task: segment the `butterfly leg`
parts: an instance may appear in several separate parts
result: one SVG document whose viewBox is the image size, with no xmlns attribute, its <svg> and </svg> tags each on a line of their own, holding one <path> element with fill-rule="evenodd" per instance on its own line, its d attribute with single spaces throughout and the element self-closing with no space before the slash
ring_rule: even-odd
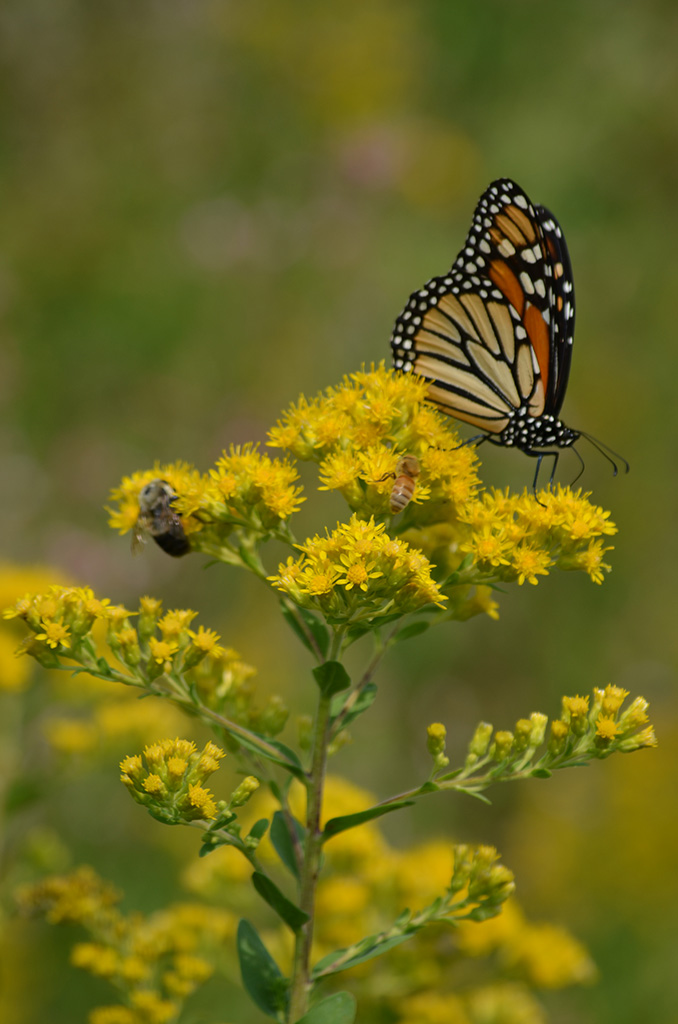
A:
<svg viewBox="0 0 678 1024">
<path fill-rule="evenodd" d="M 454 451 L 467 446 L 475 445 L 475 447 L 479 447 L 483 442 L 490 440 L 489 434 L 479 434 L 465 440 L 460 445 L 448 450 Z"/>
<path fill-rule="evenodd" d="M 584 471 L 585 465 L 584 461 L 577 449 L 572 445 L 572 450 L 579 460 L 580 464 L 580 468 L 578 473 L 572 481 L 569 487 L 573 487 L 574 485 L 579 479 Z"/>
<path fill-rule="evenodd" d="M 559 456 L 559 452 L 547 451 L 543 452 L 533 451 L 523 451 L 529 456 L 537 459 L 537 463 L 532 486 L 533 494 L 538 503 L 544 507 L 544 503 L 540 502 L 537 496 L 537 487 L 539 475 L 543 459 L 547 455 L 552 455 L 554 460 L 548 484 L 549 488 L 552 486 L 554 480 L 556 468 Z"/>
</svg>

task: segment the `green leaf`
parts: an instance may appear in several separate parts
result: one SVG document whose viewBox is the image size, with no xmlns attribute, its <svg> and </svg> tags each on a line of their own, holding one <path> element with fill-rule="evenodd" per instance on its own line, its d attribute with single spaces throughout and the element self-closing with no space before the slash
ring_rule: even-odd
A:
<svg viewBox="0 0 678 1024">
<path fill-rule="evenodd" d="M 341 960 L 342 956 L 346 953 L 346 949 L 336 951 L 321 959 L 315 966 L 312 973 L 314 979 L 338 973 L 383 954 L 415 935 L 414 929 L 404 934 L 395 936 L 373 945 L 369 945 L 364 952 L 357 952 L 347 960 Z M 360 945 L 364 947 L 370 940 L 364 940 Z M 372 936 L 371 940 L 377 940 L 379 936 Z M 336 968 L 331 967 L 337 962 Z M 342 963 L 337 963 L 340 959 Z"/>
<path fill-rule="evenodd" d="M 531 773 L 532 776 L 538 778 L 549 778 L 552 776 L 552 772 L 548 769 L 544 768 L 535 768 Z"/>
<path fill-rule="evenodd" d="M 305 774 L 302 766 L 295 752 L 284 744 L 254 732 L 251 734 L 268 748 L 272 748 L 282 756 L 278 757 L 269 749 L 265 749 L 255 740 L 237 733 L 228 732 L 243 747 L 256 753 L 262 757 L 285 768 L 299 778 L 303 778 Z"/>
<path fill-rule="evenodd" d="M 332 697 L 337 693 L 344 690 L 350 686 L 350 678 L 344 667 L 340 662 L 332 661 L 327 661 L 313 669 L 313 674 L 321 692 L 324 697 Z"/>
<path fill-rule="evenodd" d="M 414 800 L 401 800 L 382 806 L 375 806 L 364 811 L 330 819 L 325 826 L 322 836 L 323 842 L 344 831 L 380 817 L 391 812 L 413 804 Z"/>
<path fill-rule="evenodd" d="M 405 641 L 421 634 L 430 628 L 431 622 L 420 620 L 409 624 L 395 634 L 392 641 L 394 643 Z"/>
<path fill-rule="evenodd" d="M 467 787 L 463 785 L 454 786 L 455 792 L 463 793 L 480 801 L 489 806 L 491 806 L 492 801 L 481 792 L 480 790 Z"/>
<path fill-rule="evenodd" d="M 284 1010 L 287 1000 L 287 981 L 281 973 L 277 965 L 262 942 L 255 928 L 247 920 L 242 919 L 239 924 L 237 934 L 237 948 L 243 985 L 253 1001 L 262 1012 L 273 1019 L 279 1019 L 279 1011 Z"/>
<path fill-rule="evenodd" d="M 260 840 L 266 832 L 269 823 L 267 818 L 260 819 L 253 825 L 248 834 L 248 838 L 250 837 L 256 840 Z"/>
<path fill-rule="evenodd" d="M 378 689 L 375 683 L 369 683 L 361 690 L 360 694 L 346 715 L 342 722 L 342 728 L 345 728 L 372 705 L 376 697 Z M 334 720 L 341 714 L 346 704 L 348 697 L 344 694 L 338 694 L 333 700 L 331 707 L 331 718 Z"/>
<path fill-rule="evenodd" d="M 356 1001 L 354 996 L 347 992 L 338 992 L 324 999 L 314 1007 L 299 1020 L 297 1024 L 353 1024 L 356 1016 Z"/>
<path fill-rule="evenodd" d="M 280 603 L 283 616 L 293 631 L 308 650 L 315 654 L 319 651 L 324 658 L 329 650 L 330 635 L 328 630 L 315 615 L 306 609 L 296 606 L 292 609 L 287 601 L 281 599 Z M 299 619 L 302 619 L 305 625 L 315 641 L 316 648 L 310 641 L 307 633 L 300 624 Z"/>
<path fill-rule="evenodd" d="M 290 833 L 289 819 L 281 810 L 274 812 L 270 832 L 270 839 L 276 851 L 282 862 L 295 877 L 299 877 L 298 867 L 295 852 L 293 838 Z M 303 842 L 305 835 L 305 828 L 292 816 L 292 824 L 299 842 Z"/>
<path fill-rule="evenodd" d="M 255 870 L 252 876 L 252 883 L 259 894 L 288 926 L 296 933 L 309 919 L 308 915 L 288 899 L 284 895 L 272 881 L 272 880 L 262 873 Z"/>
</svg>

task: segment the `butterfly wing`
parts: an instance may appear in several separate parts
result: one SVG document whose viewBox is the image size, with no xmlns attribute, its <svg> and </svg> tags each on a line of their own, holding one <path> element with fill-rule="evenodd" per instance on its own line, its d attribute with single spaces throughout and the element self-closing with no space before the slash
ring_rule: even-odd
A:
<svg viewBox="0 0 678 1024">
<path fill-rule="evenodd" d="M 553 214 L 545 206 L 535 206 L 546 249 L 546 265 L 551 268 L 551 274 L 547 273 L 551 339 L 551 371 L 549 375 L 549 393 L 547 397 L 548 411 L 558 416 L 564 398 L 570 371 L 575 321 L 575 308 L 573 275 L 568 251 L 562 230 Z"/>
<path fill-rule="evenodd" d="M 563 399 L 570 365 L 574 320 L 574 296 L 571 268 L 563 234 L 553 215 L 542 207 L 535 207 L 519 186 L 507 178 L 493 182 L 479 200 L 465 244 L 447 275 L 433 279 L 413 295 L 397 320 L 391 341 L 396 369 L 410 370 L 430 380 L 429 398 L 445 412 L 491 433 L 500 434 L 521 409 L 529 419 L 558 414 Z"/>
</svg>

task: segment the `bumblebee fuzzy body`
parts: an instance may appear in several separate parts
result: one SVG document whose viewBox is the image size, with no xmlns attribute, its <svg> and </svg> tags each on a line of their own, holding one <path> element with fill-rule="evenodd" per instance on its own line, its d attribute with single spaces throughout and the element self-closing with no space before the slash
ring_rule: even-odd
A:
<svg viewBox="0 0 678 1024">
<path fill-rule="evenodd" d="M 147 536 L 151 536 L 158 546 L 169 555 L 177 558 L 190 552 L 190 545 L 179 516 L 173 508 L 177 495 L 169 483 L 160 479 L 155 479 L 144 486 L 139 494 L 139 513 L 133 539 L 133 547 L 137 547 L 145 542 Z"/>
</svg>

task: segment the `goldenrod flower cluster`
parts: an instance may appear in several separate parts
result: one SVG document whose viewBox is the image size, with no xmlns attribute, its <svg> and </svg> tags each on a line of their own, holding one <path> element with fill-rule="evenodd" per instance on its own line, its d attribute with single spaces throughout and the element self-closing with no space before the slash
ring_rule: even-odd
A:
<svg viewBox="0 0 678 1024">
<path fill-rule="evenodd" d="M 115 613 L 107 599 L 99 600 L 89 587 L 70 587 L 52 584 L 42 593 L 24 595 L 2 613 L 5 619 L 22 618 L 34 633 L 22 644 L 22 650 L 30 654 L 48 667 L 58 666 L 57 652 L 68 652 L 73 656 L 84 648 L 91 652 L 90 634 L 96 621 L 112 617 Z"/>
<path fill-rule="evenodd" d="M 609 513 L 589 503 L 588 496 L 558 485 L 555 491 L 542 489 L 537 497 L 526 493 L 517 495 L 495 490 L 483 493 L 479 500 L 468 504 L 460 514 L 460 521 L 470 528 L 459 541 L 459 551 L 472 555 L 474 563 L 483 571 L 493 574 L 502 580 L 536 584 L 540 575 L 547 575 L 551 567 L 586 571 L 594 583 L 602 583 L 607 566 L 602 557 L 611 548 L 604 545 L 602 537 L 617 533 L 616 526 L 609 521 Z"/>
<path fill-rule="evenodd" d="M 4 613 L 5 618 L 21 618 L 34 632 L 19 648 L 50 668 L 68 668 L 76 664 L 108 678 L 133 685 L 148 686 L 161 676 L 181 687 L 194 686 L 204 705 L 228 716 L 231 720 L 267 736 L 277 735 L 285 725 L 289 712 L 280 697 L 273 695 L 259 706 L 252 680 L 255 670 L 241 659 L 237 651 L 221 646 L 218 633 L 202 626 L 191 628 L 196 613 L 188 608 L 163 612 L 161 601 L 147 596 L 140 599 L 138 611 L 133 611 L 96 598 L 90 588 L 53 585 L 42 594 L 26 594 Z M 58 746 L 86 749 L 91 743 L 91 727 L 84 731 L 76 724 L 66 722 L 54 726 L 52 737 Z M 98 623 L 105 628 L 108 647 L 123 670 L 101 658 L 100 645 L 91 633 Z"/>
<path fill-rule="evenodd" d="M 628 752 L 657 745 L 656 735 L 652 726 L 648 724 L 648 702 L 642 697 L 634 698 L 627 707 L 623 706 L 630 693 L 623 688 L 610 684 L 603 689 L 594 688 L 592 701 L 587 697 L 563 697 L 561 720 L 552 722 L 550 748 L 559 755 L 572 748 L 580 749 L 584 744 L 594 745 L 599 757 L 604 757 L 615 751 Z"/>
<path fill-rule="evenodd" d="M 283 591 L 302 607 L 315 608 L 338 622 L 358 618 L 371 620 L 418 610 L 428 604 L 442 606 L 446 599 L 431 575 L 432 566 L 422 554 L 404 541 L 387 535 L 383 524 L 363 520 L 354 514 L 348 523 L 338 525 L 334 531 L 325 537 L 316 536 L 299 547 L 303 553 L 297 560 L 290 558 L 271 579 L 274 586 Z"/>
<path fill-rule="evenodd" d="M 79 924 L 89 932 L 91 940 L 74 945 L 71 955 L 72 964 L 111 983 L 121 995 L 121 1002 L 96 1008 L 89 1016 L 90 1024 L 165 1024 L 178 1018 L 185 1000 L 212 975 L 214 962 L 224 941 L 232 939 L 237 919 L 227 911 L 196 904 L 179 904 L 147 917 L 137 913 L 125 917 L 116 906 L 122 896 L 88 867 L 82 867 L 69 875 L 51 877 L 20 891 L 17 898 L 24 911 L 44 915 L 49 922 Z"/>
<path fill-rule="evenodd" d="M 478 481 L 476 449 L 461 443 L 449 420 L 425 402 L 427 383 L 409 374 L 398 374 L 380 367 L 348 376 L 339 387 L 330 388 L 310 402 L 303 397 L 285 413 L 270 435 L 269 444 L 287 449 L 297 458 L 319 462 L 320 489 L 337 489 L 360 517 L 380 516 L 389 520 L 389 498 L 402 454 L 416 455 L 420 465 L 413 498 L 398 522 L 390 525 L 433 560 L 444 574 L 454 573 L 464 564 L 465 576 L 455 581 L 456 586 L 486 578 L 535 584 L 553 567 L 584 570 L 594 582 L 601 583 L 606 570 L 604 537 L 617 532 L 606 511 L 590 504 L 587 495 L 569 488 L 545 489 L 537 495 L 482 490 Z"/>
<path fill-rule="evenodd" d="M 26 592 L 45 592 L 56 577 L 56 571 L 9 564 L 0 564 L 0 610 L 13 605 Z M 28 687 L 30 676 L 30 667 L 26 660 L 16 657 L 16 649 L 20 639 L 20 635 L 13 624 L 0 620 L 0 691 L 17 693 Z"/>
<path fill-rule="evenodd" d="M 264 536 L 274 531 L 296 511 L 303 500 L 300 489 L 296 484 L 298 475 L 292 463 L 260 453 L 256 445 L 249 445 L 233 446 L 218 461 L 215 467 L 205 474 L 185 463 L 155 464 L 153 468 L 127 477 L 112 492 L 109 525 L 123 534 L 135 528 L 140 516 L 139 497 L 141 490 L 153 480 L 161 479 L 169 484 L 177 495 L 171 509 L 180 516 L 180 522 L 193 550 L 216 554 L 222 548 L 239 547 L 230 543 L 233 531 Z"/>
<path fill-rule="evenodd" d="M 361 607 L 366 621 L 388 613 L 403 614 L 437 603 L 448 617 L 462 619 L 481 612 L 497 618 L 497 606 L 488 587 L 496 582 L 536 583 L 553 568 L 583 571 L 598 584 L 608 569 L 604 539 L 617 531 L 607 512 L 591 504 L 586 494 L 563 487 L 524 494 L 483 490 L 478 477 L 479 462 L 474 446 L 462 444 L 450 420 L 426 401 L 428 383 L 411 374 L 396 373 L 381 366 L 355 373 L 310 400 L 301 395 L 269 433 L 269 446 L 285 448 L 293 458 L 317 463 L 319 490 L 338 490 L 354 515 L 330 535 L 296 543 L 290 521 L 303 500 L 294 463 L 262 454 L 254 444 L 231 448 L 206 475 L 183 463 L 160 465 L 126 478 L 112 494 L 111 525 L 122 533 L 135 528 L 140 516 L 139 493 L 151 480 L 165 479 L 177 494 L 171 505 L 194 551 L 247 567 L 266 578 L 257 544 L 272 536 L 303 552 L 301 559 L 292 557 L 268 580 L 299 605 L 347 620 Z M 390 511 L 390 497 L 406 454 L 420 470 L 407 484 L 411 499 L 399 515 Z"/>
<path fill-rule="evenodd" d="M 441 938 L 440 926 L 425 928 L 381 958 L 353 968 L 347 978 L 348 986 L 358 995 L 362 1014 L 369 1019 L 371 1010 L 384 1012 L 385 999 L 397 1024 L 457 1021 L 451 1007 L 459 1009 L 459 1020 L 472 1024 L 476 1007 L 493 1006 L 510 1020 L 543 1021 L 543 1012 L 529 987 L 561 987 L 588 982 L 595 977 L 595 968 L 586 950 L 566 930 L 530 922 L 512 898 L 501 902 L 501 913 L 482 919 L 456 917 L 450 940 Z M 406 905 L 415 916 L 445 894 L 452 879 L 462 901 L 473 885 L 476 895 L 494 877 L 497 893 L 505 898 L 511 890 L 510 877 L 496 861 L 494 851 L 487 847 L 463 847 L 441 839 L 424 842 L 406 850 L 391 847 L 374 820 L 335 836 L 325 847 L 325 869 L 319 883 L 313 962 L 338 949 L 345 949 L 392 923 Z M 232 893 L 234 886 L 246 881 L 250 868 L 237 852 L 225 848 L 195 862 L 184 879 L 196 893 L 218 898 L 219 892 Z M 366 809 L 375 803 L 374 795 L 338 776 L 327 777 L 324 820 Z M 450 955 L 486 960 L 473 966 L 476 983 L 457 993 L 450 992 Z M 250 806 L 244 829 L 259 817 L 272 815 L 277 805 L 271 795 L 262 789 Z M 286 964 L 290 954 L 286 932 L 266 934 L 266 943 L 279 963 Z M 303 818 L 304 793 L 296 782 L 290 792 L 290 806 L 296 817 Z M 256 851 L 263 861 L 275 863 L 275 852 L 266 836 Z M 450 1017 L 434 1015 L 444 1009 Z"/>
<path fill-rule="evenodd" d="M 217 805 L 209 789 L 205 788 L 204 783 L 219 767 L 219 761 L 226 753 L 209 740 L 200 753 L 192 741 L 181 739 L 167 740 L 146 747 L 141 755 L 128 756 L 121 763 L 121 779 L 135 800 L 146 807 L 153 816 L 166 823 L 173 824 L 195 820 L 211 820 L 217 816 Z"/>
<path fill-rule="evenodd" d="M 492 724 L 480 722 L 470 743 L 464 769 L 438 777 L 441 785 L 475 791 L 486 787 L 493 781 L 532 775 L 547 776 L 554 769 L 582 763 L 590 759 L 602 759 L 615 752 L 629 752 L 658 745 L 654 730 L 648 723 L 648 702 L 642 697 L 635 698 L 624 708 L 629 692 L 611 684 L 604 689 L 594 688 L 593 698 L 577 696 L 563 698 L 561 717 L 552 721 L 547 735 L 548 717 L 538 712 L 517 721 L 514 730 L 494 730 Z M 546 738 L 546 749 L 539 750 Z"/>
<path fill-rule="evenodd" d="M 269 434 L 269 445 L 288 449 L 297 459 L 318 462 L 321 489 L 339 491 L 353 510 L 363 517 L 388 513 L 389 499 L 400 456 L 407 453 L 419 458 L 422 471 L 417 484 L 414 502 L 448 506 L 448 512 L 471 498 L 478 487 L 477 458 L 473 447 L 459 447 L 460 439 L 450 427 L 450 422 L 425 401 L 429 383 L 411 374 L 398 374 L 384 368 L 383 364 L 376 369 L 358 372 L 345 377 L 341 385 L 329 388 L 310 402 L 303 397 L 286 411 L 276 427 Z"/>
</svg>

